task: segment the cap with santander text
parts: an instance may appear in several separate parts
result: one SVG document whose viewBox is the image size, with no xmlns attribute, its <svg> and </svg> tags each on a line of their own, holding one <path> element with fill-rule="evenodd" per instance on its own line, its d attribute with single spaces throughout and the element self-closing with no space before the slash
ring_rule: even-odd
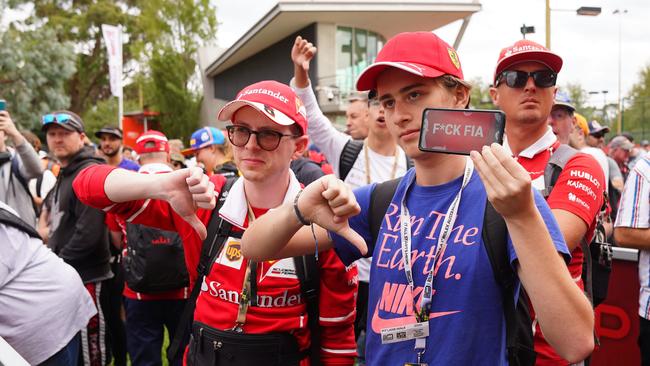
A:
<svg viewBox="0 0 650 366">
<path fill-rule="evenodd" d="M 290 87 L 276 81 L 262 81 L 246 87 L 239 92 L 236 99 L 225 105 L 218 114 L 218 119 L 222 121 L 233 121 L 235 115 L 238 110 L 245 106 L 250 106 L 263 114 L 277 124 L 284 126 L 295 124 L 300 128 L 301 134 L 305 134 L 307 130 L 306 108 L 302 102 Z"/>
<path fill-rule="evenodd" d="M 508 69 L 514 65 L 525 62 L 537 62 L 545 65 L 555 73 L 559 73 L 562 67 L 563 62 L 562 58 L 545 47 L 535 42 L 526 39 L 522 39 L 509 46 L 502 49 L 499 55 L 493 78 L 494 83 L 496 84 L 496 80 L 500 73 Z"/>
</svg>

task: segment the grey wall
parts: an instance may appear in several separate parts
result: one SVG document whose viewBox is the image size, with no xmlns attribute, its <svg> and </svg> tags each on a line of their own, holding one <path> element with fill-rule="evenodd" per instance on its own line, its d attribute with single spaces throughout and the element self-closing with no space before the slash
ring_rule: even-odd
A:
<svg viewBox="0 0 650 366">
<path fill-rule="evenodd" d="M 232 100 L 241 89 L 246 86 L 262 80 L 274 80 L 288 84 L 293 75 L 293 65 L 290 58 L 291 50 L 295 40 L 296 36 L 300 35 L 309 40 L 317 40 L 316 28 L 316 24 L 313 23 L 276 43 L 221 73 L 213 78 L 214 86 L 214 97 L 219 99 L 228 100 Z M 311 64 L 309 73 L 312 80 L 316 80 L 318 63 L 316 57 Z"/>
</svg>

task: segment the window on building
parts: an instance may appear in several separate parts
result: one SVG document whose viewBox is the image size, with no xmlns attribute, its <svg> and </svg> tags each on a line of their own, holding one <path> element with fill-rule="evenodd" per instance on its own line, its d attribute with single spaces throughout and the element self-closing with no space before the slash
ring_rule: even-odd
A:
<svg viewBox="0 0 650 366">
<path fill-rule="evenodd" d="M 384 44 L 385 40 L 381 35 L 374 32 L 362 29 L 338 26 L 336 36 L 337 62 L 336 77 L 336 86 L 340 89 L 342 99 L 345 99 L 348 93 L 354 89 L 356 79 L 360 73 L 364 69 L 375 60 L 378 52 Z"/>
</svg>

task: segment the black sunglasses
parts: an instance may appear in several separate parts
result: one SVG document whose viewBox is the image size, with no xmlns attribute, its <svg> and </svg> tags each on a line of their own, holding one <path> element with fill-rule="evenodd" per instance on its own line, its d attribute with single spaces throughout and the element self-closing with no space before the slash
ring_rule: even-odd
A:
<svg viewBox="0 0 650 366">
<path fill-rule="evenodd" d="M 526 84 L 529 77 L 533 78 L 535 86 L 542 88 L 546 88 L 555 86 L 558 74 L 550 70 L 541 70 L 530 72 L 515 70 L 506 70 L 501 73 L 497 79 L 497 87 L 503 81 L 505 81 L 506 85 L 511 88 L 523 88 Z"/>
<path fill-rule="evenodd" d="M 231 125 L 226 127 L 228 134 L 229 141 L 235 146 L 240 147 L 244 147 L 248 142 L 252 134 L 256 135 L 256 141 L 258 146 L 264 150 L 269 151 L 275 150 L 279 145 L 282 137 L 299 137 L 299 135 L 291 135 L 283 134 L 277 131 L 271 130 L 266 130 L 254 131 L 247 127 L 238 125 Z"/>
</svg>

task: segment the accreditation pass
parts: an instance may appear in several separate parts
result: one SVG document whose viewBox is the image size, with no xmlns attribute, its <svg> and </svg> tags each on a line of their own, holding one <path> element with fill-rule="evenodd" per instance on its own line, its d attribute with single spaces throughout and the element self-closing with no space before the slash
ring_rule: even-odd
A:
<svg viewBox="0 0 650 366">
<path fill-rule="evenodd" d="M 400 326 L 381 329 L 381 336 L 382 344 L 387 344 L 405 341 L 414 339 L 427 337 L 429 334 L 429 322 L 418 322 L 416 323 L 408 324 Z"/>
</svg>

